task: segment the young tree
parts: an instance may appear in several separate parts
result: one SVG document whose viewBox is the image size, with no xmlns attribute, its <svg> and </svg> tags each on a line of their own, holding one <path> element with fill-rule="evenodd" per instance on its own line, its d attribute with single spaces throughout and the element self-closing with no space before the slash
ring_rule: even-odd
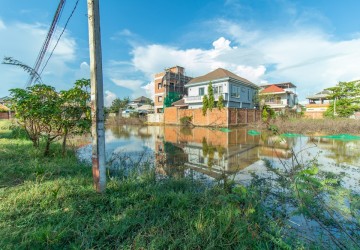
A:
<svg viewBox="0 0 360 250">
<path fill-rule="evenodd" d="M 82 79 L 75 82 L 75 87 L 66 91 L 56 92 L 53 87 L 42 84 L 37 84 L 24 89 L 12 89 L 10 90 L 13 107 L 16 112 L 16 118 L 19 123 L 24 129 L 35 147 L 39 146 L 40 137 L 45 140 L 44 156 L 49 155 L 50 144 L 56 139 L 63 135 L 63 153 L 65 153 L 66 141 L 69 134 L 82 133 L 89 130 L 91 126 L 91 119 L 89 103 L 90 99 L 89 89 L 90 85 L 90 80 Z"/>
<path fill-rule="evenodd" d="M 203 98 L 202 103 L 203 101 L 202 110 L 203 116 L 205 116 L 207 112 L 208 106 L 208 101 L 209 103 L 207 95 L 204 95 Z"/>
<path fill-rule="evenodd" d="M 61 128 L 59 126 L 61 119 L 61 111 L 60 106 L 61 102 L 58 94 L 53 87 L 42 84 L 37 84 L 24 89 L 11 89 L 10 91 L 12 98 L 13 107 L 16 112 L 16 116 L 20 125 L 24 128 L 30 139 L 35 147 L 39 147 L 39 140 L 42 135 L 45 139 L 46 144 L 44 154 L 48 156 L 50 144 L 53 140 L 60 136 L 61 132 Z"/>
<path fill-rule="evenodd" d="M 61 101 L 61 120 L 59 125 L 62 127 L 62 154 L 64 155 L 66 151 L 66 143 L 68 135 L 73 134 L 81 134 L 90 131 L 91 125 L 91 112 L 89 103 L 90 103 L 90 79 L 80 79 L 75 82 L 74 87 L 66 91 L 60 91 Z"/>
<path fill-rule="evenodd" d="M 217 104 L 218 110 L 220 110 L 224 108 L 224 102 L 223 104 L 224 100 L 223 96 L 224 95 L 220 94 Z"/>
<path fill-rule="evenodd" d="M 208 87 L 208 108 L 211 112 L 212 110 L 215 106 L 215 102 L 214 95 L 213 91 L 212 82 L 209 82 Z"/>
</svg>

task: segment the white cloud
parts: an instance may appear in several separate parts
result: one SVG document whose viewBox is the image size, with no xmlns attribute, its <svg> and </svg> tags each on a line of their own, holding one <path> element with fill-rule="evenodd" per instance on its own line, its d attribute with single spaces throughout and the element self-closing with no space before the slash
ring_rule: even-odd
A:
<svg viewBox="0 0 360 250">
<path fill-rule="evenodd" d="M 137 91 L 141 88 L 143 81 L 139 80 L 123 80 L 111 78 L 111 82 L 112 81 L 117 85 L 122 87 L 127 88 L 133 91 Z"/>
<path fill-rule="evenodd" d="M 146 95 L 147 96 L 153 100 L 155 95 L 154 85 L 154 81 L 152 81 L 147 84 L 141 87 L 144 91 L 145 89 Z"/>
<path fill-rule="evenodd" d="M 209 49 L 201 49 L 195 48 L 183 49 L 157 44 L 135 47 L 132 52 L 132 61 L 134 68 L 143 73 L 151 81 L 154 73 L 160 72 L 165 68 L 177 65 L 184 66 L 189 76 L 197 76 L 207 73 L 219 67 L 225 68 L 258 84 L 265 82 L 279 82 L 292 81 L 296 86 L 301 101 L 308 95 L 334 85 L 340 81 L 348 81 L 360 78 L 360 70 L 359 66 L 360 58 L 360 36 L 347 40 L 334 40 L 331 35 L 319 29 L 298 26 L 293 30 L 278 32 L 271 30 L 247 30 L 239 24 L 222 20 L 218 20 L 216 27 L 221 34 L 229 38 L 221 37 L 212 43 L 213 47 Z"/>
<path fill-rule="evenodd" d="M 5 28 L 0 28 L 0 50 L 3 56 L 10 56 L 30 66 L 33 66 L 46 36 L 48 27 L 39 23 L 31 24 L 19 22 L 13 23 L 4 23 L 0 20 L 0 27 L 7 27 Z M 65 32 L 57 46 L 46 68 L 42 74 L 43 81 L 47 84 L 51 84 L 59 89 L 65 89 L 71 86 L 68 75 L 77 73 L 67 65 L 76 59 L 76 43 L 74 38 L 69 33 Z M 0 84 L 0 93 L 5 93 L 11 88 L 24 87 L 28 78 L 28 74 L 17 67 L 5 65 L 0 65 L 0 73 L 2 80 L 2 84 Z M 39 71 L 41 71 L 42 67 L 46 61 L 52 49 L 59 34 L 55 34 L 54 41 L 50 44 L 48 52 L 45 56 L 43 63 Z"/>
<path fill-rule="evenodd" d="M 105 107 L 110 107 L 112 103 L 117 97 L 114 93 L 108 90 L 106 90 L 105 93 L 104 99 L 104 103 Z"/>
<path fill-rule="evenodd" d="M 246 58 L 250 57 L 241 49 L 229 46 L 231 42 L 223 37 L 221 37 L 213 42 L 213 48 L 207 50 L 203 49 L 192 49 L 182 50 L 175 47 L 171 47 L 162 45 L 151 45 L 134 48 L 132 61 L 135 68 L 142 72 L 150 79 L 152 79 L 154 73 L 160 72 L 165 68 L 176 65 L 184 66 L 188 75 L 197 76 L 205 74 L 212 70 L 221 67 L 240 74 L 243 77 L 255 82 L 258 82 L 266 70 L 264 66 L 260 64 L 252 65 L 248 65 Z M 233 58 L 234 53 L 238 53 L 239 57 Z"/>
<path fill-rule="evenodd" d="M 5 30 L 6 28 L 5 24 L 0 18 L 0 30 Z"/>
<path fill-rule="evenodd" d="M 86 62 L 82 62 L 79 67 L 79 68 L 75 74 L 77 80 L 78 79 L 85 78 L 85 79 L 89 79 L 90 77 L 90 67 L 88 63 Z"/>
</svg>

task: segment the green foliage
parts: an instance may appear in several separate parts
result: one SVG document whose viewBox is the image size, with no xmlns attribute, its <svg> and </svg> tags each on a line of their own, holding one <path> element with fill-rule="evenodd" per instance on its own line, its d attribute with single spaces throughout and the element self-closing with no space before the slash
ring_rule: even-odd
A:
<svg viewBox="0 0 360 250">
<path fill-rule="evenodd" d="M 61 127 L 62 131 L 61 135 L 63 136 L 63 155 L 66 151 L 66 141 L 68 135 L 77 134 L 81 134 L 89 132 L 91 127 L 91 120 L 90 97 L 90 86 L 91 84 L 89 79 L 81 79 L 74 82 L 74 87 L 70 89 L 65 91 L 61 91 L 59 95 L 61 100 L 60 106 L 61 114 L 60 121 L 58 125 Z"/>
<path fill-rule="evenodd" d="M 67 135 L 71 134 L 82 133 L 90 130 L 91 123 L 91 119 L 89 103 L 90 99 L 89 89 L 90 85 L 90 80 L 82 79 L 75 82 L 74 87 L 66 91 L 56 92 L 55 88 L 42 84 L 38 84 L 22 89 L 10 89 L 12 105 L 16 113 L 16 117 L 19 124 L 26 132 L 35 147 L 39 147 L 40 138 L 45 138 L 46 144 L 44 154 L 48 155 L 51 142 L 63 135 L 64 139 L 64 146 L 65 148 Z"/>
<path fill-rule="evenodd" d="M 11 89 L 10 91 L 12 98 L 13 107 L 16 112 L 16 117 L 22 127 L 26 130 L 29 137 L 35 147 L 39 147 L 39 141 L 41 136 L 45 137 L 48 143 L 60 135 L 58 125 L 60 121 L 61 114 L 60 103 L 60 97 L 53 87 L 42 84 L 37 84 L 23 89 Z"/>
<path fill-rule="evenodd" d="M 212 82 L 209 82 L 208 87 L 208 108 L 211 112 L 212 110 L 215 106 L 215 102 L 214 95 L 213 91 Z"/>
<path fill-rule="evenodd" d="M 209 102 L 208 97 L 207 95 L 204 95 L 202 101 L 203 103 L 202 108 L 202 112 L 203 116 L 205 116 L 207 112 L 208 107 L 209 103 L 208 105 Z"/>
<path fill-rule="evenodd" d="M 175 92 L 169 92 L 165 98 L 164 99 L 164 108 L 167 107 L 171 107 L 171 105 L 172 103 L 177 101 L 181 99 L 182 97 L 179 93 Z"/>
<path fill-rule="evenodd" d="M 224 107 L 224 99 L 222 94 L 220 94 L 219 97 L 217 104 L 218 110 L 222 110 Z"/>
<path fill-rule="evenodd" d="M 183 116 L 185 117 L 181 117 L 180 120 L 180 124 L 184 126 L 186 126 L 190 125 L 192 120 L 192 116 Z"/>
<path fill-rule="evenodd" d="M 265 123 L 269 118 L 269 115 L 266 109 L 263 109 L 262 112 L 262 119 Z"/>
<path fill-rule="evenodd" d="M 129 97 L 125 97 L 127 98 L 119 99 L 121 98 L 115 98 L 117 99 L 113 100 L 112 104 L 109 108 L 109 112 L 112 113 L 118 113 L 120 109 L 124 109 L 127 108 L 127 104 L 128 105 L 130 101 Z"/>
<path fill-rule="evenodd" d="M 266 122 L 273 118 L 275 118 L 275 114 L 274 110 L 269 107 L 271 106 L 265 105 L 262 108 L 262 118 L 263 122 Z"/>
<path fill-rule="evenodd" d="M 327 88 L 333 92 L 329 97 L 330 99 L 334 100 L 335 104 L 333 102 L 328 108 L 328 109 L 324 115 L 328 117 L 334 117 L 334 112 L 336 116 L 343 117 L 348 117 L 352 115 L 356 111 L 360 111 L 360 82 L 358 79 L 357 81 L 345 82 L 339 82 L 336 87 Z M 335 112 L 334 111 L 334 105 L 335 107 Z"/>
</svg>

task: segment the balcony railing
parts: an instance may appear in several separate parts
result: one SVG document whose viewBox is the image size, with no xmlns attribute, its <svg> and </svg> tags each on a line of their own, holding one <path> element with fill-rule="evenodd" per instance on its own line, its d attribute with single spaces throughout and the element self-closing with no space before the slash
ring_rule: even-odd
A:
<svg viewBox="0 0 360 250">
<path fill-rule="evenodd" d="M 185 97 L 185 103 L 197 103 L 202 102 L 202 100 L 203 96 L 187 96 L 189 97 Z M 228 93 L 222 93 L 224 101 L 228 101 Z M 218 101 L 219 97 L 221 94 L 214 94 L 214 97 L 215 101 Z"/>
</svg>

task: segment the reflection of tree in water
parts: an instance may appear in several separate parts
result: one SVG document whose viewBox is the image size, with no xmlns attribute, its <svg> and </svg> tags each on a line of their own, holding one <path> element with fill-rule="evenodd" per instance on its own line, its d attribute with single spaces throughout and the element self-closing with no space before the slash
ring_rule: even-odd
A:
<svg viewBox="0 0 360 250">
<path fill-rule="evenodd" d="M 184 165 L 188 158 L 187 157 L 182 148 L 176 146 L 169 142 L 164 142 L 164 151 L 166 155 L 166 159 L 164 163 L 163 164 L 163 168 L 168 176 L 177 177 L 184 177 Z"/>
<path fill-rule="evenodd" d="M 180 133 L 184 135 L 192 135 L 192 128 L 191 128 L 187 126 L 184 126 L 180 128 Z"/>
<path fill-rule="evenodd" d="M 152 135 L 151 133 L 147 133 L 147 131 L 142 131 L 143 128 L 147 128 L 146 127 L 134 126 L 110 126 L 109 128 L 115 137 L 119 139 L 123 138 L 124 139 L 128 139 L 132 136 L 130 135 L 134 135 L 139 138 L 143 139 L 147 139 L 152 137 Z"/>
<path fill-rule="evenodd" d="M 139 128 L 138 135 L 141 139 L 147 139 L 152 137 L 153 135 L 149 133 L 146 133 L 142 132 Z"/>
<path fill-rule="evenodd" d="M 225 151 L 225 148 L 219 145 L 220 146 L 214 146 L 210 143 L 209 145 L 205 137 L 203 137 L 202 144 L 202 148 L 203 158 L 208 157 L 208 161 L 207 166 L 210 168 L 212 168 L 214 164 L 214 156 L 216 151 L 218 153 L 218 157 L 220 160 L 223 156 Z"/>
<path fill-rule="evenodd" d="M 111 126 L 110 129 L 113 134 L 115 137 L 121 139 L 119 138 L 129 139 L 131 136 L 131 130 L 125 127 L 119 127 Z"/>
<path fill-rule="evenodd" d="M 319 143 L 319 147 L 322 148 L 326 148 L 328 152 L 329 153 L 325 156 L 328 158 L 335 160 L 336 163 L 341 163 L 356 164 L 360 162 L 359 147 L 360 149 L 360 141 L 352 141 L 330 140 L 326 139 L 324 140 L 320 140 Z M 311 139 L 312 141 L 316 141 L 316 139 Z"/>
</svg>

